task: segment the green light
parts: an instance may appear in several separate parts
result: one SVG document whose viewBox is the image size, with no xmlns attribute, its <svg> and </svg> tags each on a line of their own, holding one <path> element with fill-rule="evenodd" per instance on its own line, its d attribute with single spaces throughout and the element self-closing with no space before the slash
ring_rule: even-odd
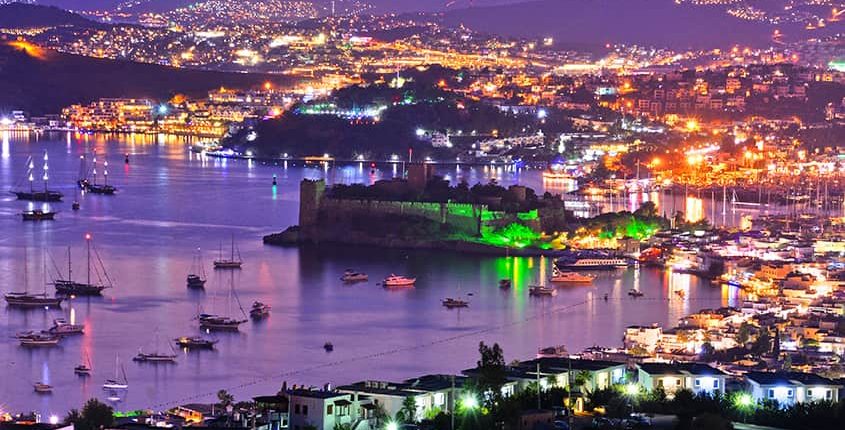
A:
<svg viewBox="0 0 845 430">
<path fill-rule="evenodd" d="M 479 404 L 477 398 L 473 394 L 469 393 L 463 396 L 461 400 L 461 405 L 467 410 L 474 410 L 478 408 Z"/>
<path fill-rule="evenodd" d="M 399 428 L 398 424 L 395 422 L 388 422 L 386 425 L 385 430 L 398 430 Z"/>
<path fill-rule="evenodd" d="M 753 397 L 748 393 L 739 393 L 734 400 L 737 406 L 741 407 L 746 408 L 753 406 L 754 402 Z"/>
</svg>

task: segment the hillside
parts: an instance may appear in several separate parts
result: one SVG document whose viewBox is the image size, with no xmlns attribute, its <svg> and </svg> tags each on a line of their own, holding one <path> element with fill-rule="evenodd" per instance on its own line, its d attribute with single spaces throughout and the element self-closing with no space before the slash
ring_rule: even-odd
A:
<svg viewBox="0 0 845 430">
<path fill-rule="evenodd" d="M 524 37 L 554 37 L 558 45 L 569 47 L 582 47 L 595 48 L 608 43 L 632 43 L 679 48 L 704 48 L 732 46 L 737 43 L 759 45 L 769 42 L 773 27 L 766 24 L 735 19 L 727 14 L 723 6 L 678 5 L 672 0 L 539 0 L 513 5 L 468 8 L 447 12 L 444 17 L 446 23 L 451 25 L 464 24 L 473 29 L 484 32 Z M 777 27 L 785 34 L 796 35 L 802 31 L 799 25 Z"/>
<path fill-rule="evenodd" d="M 97 26 L 98 24 L 81 16 L 56 7 L 17 3 L 9 3 L 11 4 L 0 5 L 0 28 L 23 28 L 44 27 L 67 26 L 75 26 L 86 27 Z"/>
<path fill-rule="evenodd" d="M 246 74 L 179 69 L 156 65 L 78 56 L 42 49 L 23 43 L 0 43 L 0 111 L 22 109 L 34 114 L 56 113 L 69 104 L 92 101 L 104 97 L 147 97 L 157 99 L 165 99 L 177 93 L 200 96 L 209 90 L 223 86 L 233 88 L 245 88 L 259 86 L 267 80 L 280 85 L 290 83 L 290 78 L 276 75 Z"/>
</svg>

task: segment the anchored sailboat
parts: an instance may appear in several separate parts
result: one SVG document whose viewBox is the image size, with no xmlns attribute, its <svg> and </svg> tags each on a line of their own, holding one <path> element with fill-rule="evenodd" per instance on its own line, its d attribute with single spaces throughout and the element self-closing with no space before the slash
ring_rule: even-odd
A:
<svg viewBox="0 0 845 430">
<path fill-rule="evenodd" d="M 92 161 L 90 169 L 87 166 L 86 160 L 84 155 L 80 156 L 80 177 L 77 182 L 80 189 L 95 194 L 114 195 L 118 188 L 108 184 L 108 160 L 103 160 L 103 183 L 98 183 L 98 175 L 96 154 L 92 154 Z"/>
<path fill-rule="evenodd" d="M 243 318 L 240 319 L 229 316 L 225 316 L 213 314 L 200 313 L 198 316 L 200 327 L 207 330 L 225 330 L 234 331 L 238 330 L 240 325 L 247 322 L 246 314 L 238 299 L 234 289 L 234 283 L 233 280 L 230 284 L 230 288 L 226 307 L 231 308 L 231 299 L 234 294 Z M 231 316 L 231 311 L 227 313 Z"/>
<path fill-rule="evenodd" d="M 20 200 L 56 202 L 61 201 L 63 197 L 62 193 L 57 191 L 49 190 L 48 185 L 49 176 L 48 155 L 46 150 L 43 157 L 42 176 L 44 186 L 42 190 L 36 190 L 34 183 L 35 164 L 31 156 L 27 159 L 27 165 L 26 178 L 29 183 L 29 191 L 23 190 L 11 191 Z"/>
<path fill-rule="evenodd" d="M 4 295 L 5 300 L 9 306 L 23 308 L 37 308 L 42 307 L 47 308 L 56 307 L 60 307 L 62 300 L 61 298 L 47 296 L 46 287 L 46 282 L 43 293 L 39 294 L 30 294 L 28 291 L 28 264 L 27 251 L 25 248 L 24 253 L 24 292 L 10 292 Z"/>
<path fill-rule="evenodd" d="M 63 274 L 57 269 L 58 277 L 52 282 L 58 294 L 73 296 L 96 296 L 101 295 L 102 291 L 113 286 L 108 274 L 97 250 L 93 247 L 94 255 L 99 266 L 92 265 L 92 238 L 90 234 L 86 234 L 85 238 L 87 246 L 87 261 L 86 282 L 82 283 L 72 279 L 72 269 L 71 250 L 69 246 L 67 251 L 68 261 L 68 271 L 66 280 L 62 278 Z M 98 279 L 98 283 L 92 283 L 92 269 Z"/>
<path fill-rule="evenodd" d="M 151 353 L 145 353 L 140 347 L 137 354 L 132 360 L 138 362 L 157 363 L 176 363 L 177 354 L 173 350 L 171 345 L 171 353 L 158 352 L 158 333 L 156 330 L 155 343 L 156 351 Z"/>
<path fill-rule="evenodd" d="M 115 375 L 113 379 L 107 379 L 103 385 L 103 389 L 108 390 L 124 390 L 128 389 L 128 380 L 126 376 L 125 370 L 120 362 L 118 354 L 116 355 L 115 364 Z"/>
<path fill-rule="evenodd" d="M 186 279 L 187 287 L 193 289 L 199 289 L 204 288 L 207 279 L 204 267 L 202 261 L 201 250 L 198 248 L 196 253 L 193 258 L 191 270 Z"/>
<path fill-rule="evenodd" d="M 231 244 L 231 253 L 228 259 L 223 257 L 222 252 L 222 242 L 221 244 L 220 251 L 218 259 L 214 260 L 214 269 L 240 269 L 242 265 L 242 262 L 239 250 L 237 250 L 237 259 L 236 256 L 236 248 L 234 242 L 234 236 L 233 234 Z"/>
</svg>

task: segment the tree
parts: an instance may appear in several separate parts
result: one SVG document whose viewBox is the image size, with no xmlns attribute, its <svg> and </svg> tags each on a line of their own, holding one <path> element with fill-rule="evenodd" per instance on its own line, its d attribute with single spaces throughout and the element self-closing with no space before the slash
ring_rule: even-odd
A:
<svg viewBox="0 0 845 430">
<path fill-rule="evenodd" d="M 220 406 L 225 409 L 234 404 L 234 396 L 227 391 L 222 389 L 217 392 L 217 397 L 219 401 Z"/>
<path fill-rule="evenodd" d="M 492 347 L 488 346 L 482 341 L 479 345 L 480 360 L 477 363 L 479 373 L 477 380 L 478 387 L 481 392 L 486 394 L 490 394 L 489 398 L 485 394 L 485 401 L 492 404 L 501 394 L 501 389 L 506 380 L 506 367 L 503 352 L 497 342 Z"/>
<path fill-rule="evenodd" d="M 708 359 L 712 358 L 715 353 L 715 349 L 711 343 L 709 342 L 704 342 L 701 346 L 700 357 L 705 360 L 710 360 Z"/>
<path fill-rule="evenodd" d="M 71 410 L 68 414 L 66 421 L 73 424 L 77 430 L 98 430 L 103 428 L 112 426 L 114 421 L 113 410 L 109 405 L 103 403 L 96 399 L 92 398 L 87 401 L 80 412 L 75 409 Z"/>
<path fill-rule="evenodd" d="M 737 333 L 736 338 L 737 343 L 743 346 L 749 342 L 751 336 L 752 326 L 746 322 L 743 322 L 740 326 Z"/>
<path fill-rule="evenodd" d="M 401 422 L 408 423 L 416 423 L 417 407 L 416 400 L 414 396 L 408 396 L 403 399 L 402 405 L 399 411 L 398 411 L 396 419 Z"/>
</svg>

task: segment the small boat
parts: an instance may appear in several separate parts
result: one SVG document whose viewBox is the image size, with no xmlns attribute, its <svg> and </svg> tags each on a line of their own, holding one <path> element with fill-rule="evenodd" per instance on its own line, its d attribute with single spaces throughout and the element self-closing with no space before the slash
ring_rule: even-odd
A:
<svg viewBox="0 0 845 430">
<path fill-rule="evenodd" d="M 533 286 L 529 287 L 529 295 L 534 296 L 552 296 L 556 295 L 556 290 L 553 288 L 539 285 L 537 286 Z"/>
<path fill-rule="evenodd" d="M 72 324 L 68 322 L 63 318 L 58 318 L 53 320 L 53 326 L 49 330 L 50 333 L 56 334 L 62 336 L 67 335 L 80 334 L 84 334 L 84 326 L 80 324 Z"/>
<path fill-rule="evenodd" d="M 258 301 L 255 301 L 252 306 L 249 313 L 252 319 L 262 319 L 267 316 L 269 316 L 270 311 L 271 307 L 270 306 Z"/>
<path fill-rule="evenodd" d="M 160 363 L 176 363 L 177 354 L 170 354 L 154 352 L 155 353 L 145 353 L 139 350 L 135 357 L 133 357 L 133 361 L 139 362 Z"/>
<path fill-rule="evenodd" d="M 36 209 L 27 211 L 22 212 L 21 214 L 23 221 L 35 221 L 54 220 L 57 213 L 58 212 L 46 211 Z"/>
<path fill-rule="evenodd" d="M 107 379 L 101 387 L 105 390 L 124 390 L 128 389 L 128 380 L 126 376 L 125 369 L 120 362 L 119 356 L 116 354 L 115 363 L 115 374 L 114 378 Z"/>
<path fill-rule="evenodd" d="M 80 203 L 78 201 L 74 201 L 72 204 L 72 210 L 77 211 L 80 209 Z"/>
<path fill-rule="evenodd" d="M 364 273 L 357 272 L 351 269 L 347 269 L 341 277 L 340 279 L 346 283 L 351 283 L 364 282 L 368 281 L 368 274 Z"/>
<path fill-rule="evenodd" d="M 675 293 L 681 298 L 685 298 L 686 294 L 683 290 L 677 290 Z"/>
<path fill-rule="evenodd" d="M 382 285 L 385 287 L 407 287 L 414 286 L 416 278 L 410 278 L 393 274 L 392 274 L 383 280 Z"/>
<path fill-rule="evenodd" d="M 554 270 L 553 274 L 549 281 L 554 283 L 574 285 L 585 285 L 592 284 L 596 277 L 595 275 L 587 274 L 581 274 L 576 272 L 562 271 Z"/>
<path fill-rule="evenodd" d="M 332 343 L 330 342 L 326 342 L 323 347 L 325 351 L 330 352 L 332 352 L 334 348 Z"/>
<path fill-rule="evenodd" d="M 511 280 L 509 279 L 500 279 L 498 283 L 500 289 L 510 289 L 511 287 Z"/>
<path fill-rule="evenodd" d="M 53 387 L 50 385 L 45 383 L 39 382 L 38 382 L 34 384 L 34 390 L 36 393 L 43 394 L 47 394 L 52 393 Z"/>
<path fill-rule="evenodd" d="M 635 289 L 631 289 L 628 291 L 628 295 L 637 298 L 635 297 L 640 297 L 645 296 L 643 295 L 645 294 L 640 291 Z"/>
<path fill-rule="evenodd" d="M 175 343 L 180 347 L 186 349 L 213 349 L 218 340 L 214 339 L 207 339 L 197 336 L 185 336 L 174 339 Z"/>
<path fill-rule="evenodd" d="M 224 258 L 222 254 L 222 243 L 220 250 L 220 255 L 218 259 L 214 260 L 213 264 L 215 269 L 240 269 L 242 266 L 242 261 L 240 257 L 239 250 L 237 252 L 237 259 L 236 256 L 236 249 L 234 243 L 234 236 L 232 236 L 231 251 L 229 258 Z"/>
<path fill-rule="evenodd" d="M 20 335 L 18 338 L 20 345 L 24 347 L 52 347 L 58 345 L 61 337 L 57 335 L 45 332 L 38 332 L 25 335 Z"/>
<path fill-rule="evenodd" d="M 186 283 L 188 288 L 193 289 L 200 289 L 204 288 L 206 281 L 207 280 L 203 279 L 198 275 L 193 274 L 189 274 L 186 279 Z"/>
<path fill-rule="evenodd" d="M 447 308 L 451 309 L 456 308 L 464 308 L 468 307 L 469 303 L 468 301 L 454 298 L 447 298 L 442 300 L 442 305 Z"/>
</svg>

